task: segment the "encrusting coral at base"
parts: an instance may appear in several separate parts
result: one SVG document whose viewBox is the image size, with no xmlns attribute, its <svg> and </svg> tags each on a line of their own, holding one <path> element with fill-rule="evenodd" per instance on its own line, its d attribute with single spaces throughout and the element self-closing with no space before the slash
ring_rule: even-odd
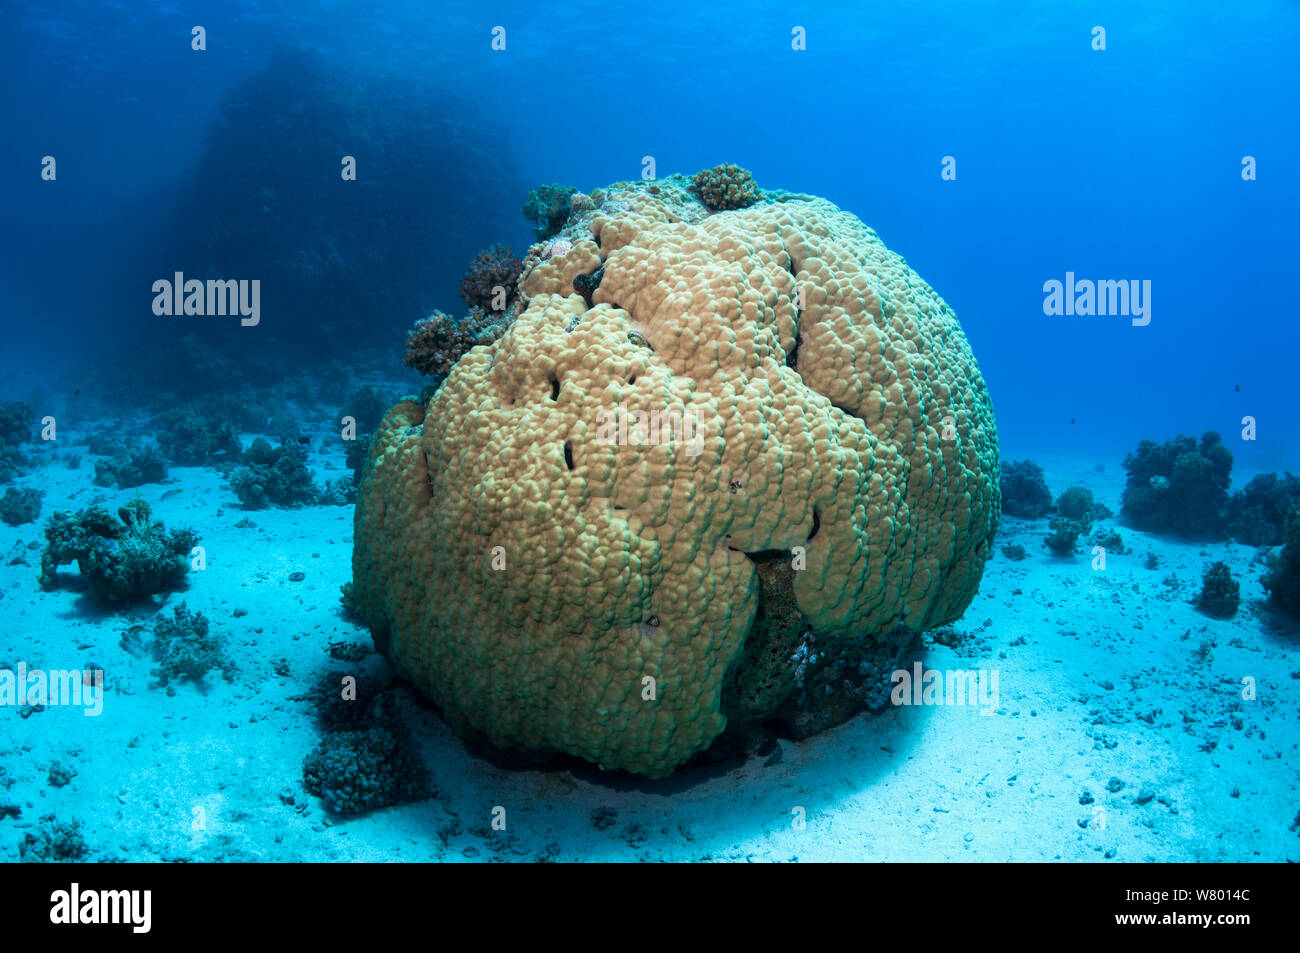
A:
<svg viewBox="0 0 1300 953">
<path fill-rule="evenodd" d="M 316 706 L 316 721 L 323 731 L 320 741 L 303 760 L 303 781 L 308 791 L 321 798 L 327 809 L 336 814 L 355 815 L 420 798 L 431 792 L 432 779 L 416 747 L 407 719 L 405 689 L 392 687 L 393 673 L 385 664 L 382 670 L 330 671 L 323 674 L 311 696 Z"/>
</svg>

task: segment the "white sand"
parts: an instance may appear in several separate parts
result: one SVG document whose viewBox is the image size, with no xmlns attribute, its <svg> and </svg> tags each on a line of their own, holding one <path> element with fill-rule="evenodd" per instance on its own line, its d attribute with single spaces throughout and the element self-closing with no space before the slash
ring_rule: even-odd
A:
<svg viewBox="0 0 1300 953">
<path fill-rule="evenodd" d="M 958 651 L 935 645 L 923 659 L 928 667 L 999 670 L 1000 707 L 990 718 L 968 707 L 901 708 L 862 717 L 805 743 L 781 742 L 779 762 L 765 767 L 763 758 L 661 782 L 601 781 L 599 773 L 514 771 L 473 758 L 432 712 L 419 711 L 415 726 L 438 789 L 436 798 L 349 820 L 330 816 L 302 785 L 301 761 L 320 737 L 303 694 L 328 667 L 330 642 L 370 640 L 339 613 L 338 586 L 350 579 L 351 507 L 246 511 L 212 470 L 175 468 L 168 483 L 139 489 L 169 527 L 192 523 L 202 534 L 209 566 L 163 604 L 186 603 L 226 634 L 239 671 L 232 684 L 211 673 L 202 686 L 151 687 L 151 661 L 134 658 L 118 645 L 124 629 L 159 610 L 148 603 L 125 613 L 105 613 L 71 589 L 42 593 L 36 583 L 43 523 L 53 510 L 124 502 L 136 493 L 91 487 L 92 457 L 78 471 L 51 464 L 14 483 L 47 490 L 40 521 L 17 528 L 0 525 L 0 664 L 69 669 L 102 664 L 111 687 L 101 718 L 54 706 L 23 719 L 14 708 L 0 708 L 0 804 L 17 804 L 22 815 L 0 821 L 0 859 L 17 860 L 19 844 L 45 814 L 81 819 L 93 859 L 166 860 L 646 860 L 1137 861 L 1300 860 L 1300 835 L 1296 831 L 1300 687 L 1297 628 L 1267 624 L 1254 550 L 1229 544 L 1187 545 L 1118 527 L 1133 554 L 1108 556 L 1106 570 L 1094 572 L 1084 546 L 1074 559 L 1055 559 L 1041 546 L 1047 523 L 1007 520 L 978 597 L 957 627 L 973 635 Z M 1224 559 L 1242 582 L 1243 606 L 1231 622 L 1212 621 L 1189 606 L 1204 563 Z M 1117 512 L 1124 473 L 1116 460 L 1098 474 L 1091 463 L 1040 458 L 1054 493 L 1080 482 Z M 338 450 L 311 457 L 322 478 L 346 475 Z M 48 784 L 48 766 L 57 759 L 78 772 L 63 788 Z M 1030 558 L 1013 563 L 999 549 L 1012 541 L 1025 545 Z M 1242 677 L 1257 679 L 1258 700 L 1241 701 Z M 591 812 L 604 807 L 616 813 L 603 830 L 594 826 Z M 506 831 L 488 828 L 495 805 L 506 808 Z M 1215 642 L 1208 665 L 1196 657 L 1204 640 Z M 1156 571 L 1142 568 L 1148 550 L 1161 558 Z M 276 659 L 288 660 L 289 677 L 275 674 Z M 796 829 L 795 808 L 804 808 L 807 826 Z"/>
</svg>

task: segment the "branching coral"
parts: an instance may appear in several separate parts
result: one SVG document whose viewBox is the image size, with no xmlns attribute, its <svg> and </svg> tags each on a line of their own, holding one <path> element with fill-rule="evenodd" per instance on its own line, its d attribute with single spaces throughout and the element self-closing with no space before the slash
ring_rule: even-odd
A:
<svg viewBox="0 0 1300 953">
<path fill-rule="evenodd" d="M 29 441 L 31 436 L 31 429 L 35 420 L 35 414 L 31 405 L 25 402 L 0 403 L 0 443 L 13 446 Z"/>
<path fill-rule="evenodd" d="M 335 506 L 343 506 L 355 503 L 357 486 L 354 478 L 342 477 L 327 481 L 319 488 L 314 501 L 320 505 Z"/>
<path fill-rule="evenodd" d="M 138 445 L 131 442 L 117 446 L 110 457 L 95 461 L 94 483 L 99 486 L 114 487 L 121 489 L 137 487 L 147 483 L 158 483 L 167 478 L 167 467 L 158 447 L 152 444 Z"/>
<path fill-rule="evenodd" d="M 1232 495 L 1229 502 L 1227 532 L 1240 543 L 1252 546 L 1275 546 L 1282 543 L 1286 515 L 1292 505 L 1300 504 L 1300 479 L 1288 472 L 1282 478 L 1276 473 L 1260 474 L 1250 480 L 1242 490 Z"/>
<path fill-rule="evenodd" d="M 1044 543 L 1051 552 L 1058 556 L 1070 556 L 1077 552 L 1077 537 L 1085 530 L 1080 523 L 1063 516 L 1054 516 L 1049 523 L 1051 534 L 1045 538 Z"/>
<path fill-rule="evenodd" d="M 210 632 L 208 620 L 202 613 L 189 611 L 183 602 L 176 606 L 170 619 L 160 614 L 154 625 L 153 655 L 160 665 L 154 672 L 160 684 L 165 686 L 175 680 L 201 681 L 209 671 L 220 669 L 228 682 L 232 678 L 236 668 L 227 654 L 223 638 Z"/>
<path fill-rule="evenodd" d="M 1279 553 L 1270 555 L 1268 562 L 1268 571 L 1262 580 L 1263 587 L 1270 593 L 1270 604 L 1300 619 L 1300 503 L 1291 507 L 1285 519 L 1283 537 L 1284 545 Z"/>
<path fill-rule="evenodd" d="M 35 414 L 30 405 L 24 402 L 0 403 L 0 483 L 5 483 L 28 472 L 33 461 L 19 450 L 20 445 L 30 440 Z"/>
<path fill-rule="evenodd" d="M 44 494 L 42 490 L 31 488 L 18 489 L 8 488 L 0 500 L 0 519 L 10 526 L 17 526 L 34 521 L 39 515 Z"/>
<path fill-rule="evenodd" d="M 516 293 L 515 286 L 524 263 L 514 256 L 511 249 L 500 243 L 481 252 L 470 265 L 460 284 L 460 296 L 472 307 L 487 312 L 503 312 L 508 309 Z"/>
<path fill-rule="evenodd" d="M 696 193 L 705 206 L 714 211 L 739 209 L 751 206 L 762 197 L 750 172 L 734 164 L 721 164 L 712 168 L 698 172 L 692 178 Z"/>
<path fill-rule="evenodd" d="M 1091 491 L 1085 488 L 1076 486 L 1068 489 L 1059 496 L 1056 503 L 1056 509 L 1059 514 L 1082 523 L 1084 531 L 1090 530 L 1092 517 L 1093 495 Z"/>
<path fill-rule="evenodd" d="M 1106 531 L 1098 530 L 1089 541 L 1092 545 L 1101 546 L 1110 554 L 1125 555 L 1128 551 L 1124 544 L 1122 536 L 1114 530 Z"/>
<path fill-rule="evenodd" d="M 1056 512 L 1061 515 L 1078 523 L 1082 533 L 1088 533 L 1094 520 L 1108 518 L 1114 514 L 1108 508 L 1095 501 L 1091 490 L 1078 486 L 1067 489 L 1056 500 Z"/>
<path fill-rule="evenodd" d="M 1218 539 L 1224 536 L 1224 518 L 1228 500 L 1227 492 L 1233 460 L 1231 452 L 1224 446 L 1218 433 L 1207 430 L 1198 444 L 1195 438 L 1180 434 L 1162 446 L 1146 439 L 1140 441 L 1136 452 L 1126 456 L 1124 466 L 1128 475 L 1122 501 L 1122 514 L 1135 528 L 1160 533 L 1169 533 L 1188 538 Z"/>
<path fill-rule="evenodd" d="M 360 731 L 340 731 L 326 735 L 304 760 L 303 771 L 304 783 L 308 791 L 322 798 L 329 810 L 338 814 L 355 815 L 417 799 L 427 792 L 429 784 L 426 770 L 416 754 L 408 733 L 391 727 L 374 727 Z"/>
<path fill-rule="evenodd" d="M 58 582 L 58 567 L 75 561 L 94 595 L 107 602 L 124 602 L 180 588 L 190 568 L 189 556 L 200 537 L 188 528 L 167 532 L 162 522 L 153 519 L 150 508 L 144 500 L 135 499 L 119 509 L 116 518 L 100 506 L 92 507 L 73 514 L 55 512 L 45 526 L 46 546 L 41 558 L 40 584 L 43 589 L 52 589 Z"/>
<path fill-rule="evenodd" d="M 1023 518 L 1037 519 L 1052 511 L 1052 497 L 1045 481 L 1042 467 L 1028 460 L 1001 463 L 1001 488 L 1002 512 L 1007 515 Z"/>
<path fill-rule="evenodd" d="M 242 465 L 232 471 L 229 478 L 230 485 L 242 503 L 249 508 L 264 508 L 270 505 L 294 506 L 312 502 L 318 497 L 318 491 L 311 472 L 306 465 L 306 450 L 300 443 L 285 443 L 274 449 L 264 438 L 257 438 L 241 456 Z"/>
<path fill-rule="evenodd" d="M 460 358 L 475 346 L 491 344 L 505 332 L 506 325 L 499 320 L 491 318 L 482 309 L 471 308 L 469 315 L 459 321 L 445 313 L 438 311 L 419 321 L 407 335 L 404 364 L 417 372 L 432 376 L 445 377 Z"/>
<path fill-rule="evenodd" d="M 1203 586 L 1194 601 L 1195 606 L 1211 617 L 1224 620 L 1232 618 L 1237 612 L 1240 602 L 1240 585 L 1232 576 L 1228 566 L 1223 561 L 1216 561 L 1204 569 L 1203 576 Z"/>
<path fill-rule="evenodd" d="M 160 430 L 157 439 L 159 447 L 168 460 L 179 466 L 200 466 L 211 463 L 219 463 L 236 458 L 241 450 L 239 432 L 232 422 L 217 414 L 201 411 L 192 404 L 159 414 L 158 423 Z M 96 463 L 97 479 L 100 463 Z"/>
<path fill-rule="evenodd" d="M 40 824 L 34 832 L 26 833 L 18 848 L 21 861 L 30 863 L 75 862 L 84 861 L 90 852 L 82 833 L 83 823 L 79 818 L 65 823 L 58 821 L 53 813 L 40 817 Z"/>
<path fill-rule="evenodd" d="M 391 399 L 379 387 L 368 386 L 355 389 L 339 412 L 339 418 L 352 417 L 355 421 L 357 436 L 372 434 L 391 403 Z"/>
<path fill-rule="evenodd" d="M 550 183 L 541 185 L 530 191 L 522 207 L 522 216 L 535 225 L 535 233 L 538 240 L 544 240 L 554 235 L 564 226 L 573 210 L 572 196 L 577 192 L 577 188 Z"/>
</svg>

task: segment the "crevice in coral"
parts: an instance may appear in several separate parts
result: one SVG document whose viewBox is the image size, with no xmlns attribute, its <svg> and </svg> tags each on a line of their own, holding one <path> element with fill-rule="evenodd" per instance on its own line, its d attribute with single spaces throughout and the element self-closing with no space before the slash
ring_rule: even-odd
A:
<svg viewBox="0 0 1300 953">
<path fill-rule="evenodd" d="M 580 274 L 574 277 L 572 284 L 575 291 L 583 297 L 588 307 L 592 306 L 594 293 L 599 286 L 604 275 L 604 264 L 589 274 Z"/>
<path fill-rule="evenodd" d="M 571 442 L 566 441 L 563 447 L 565 463 L 568 470 L 572 472 L 575 468 Z"/>
<path fill-rule="evenodd" d="M 556 374 L 553 370 L 549 375 L 549 379 L 551 386 L 551 400 L 557 401 L 560 390 L 560 383 Z"/>
<path fill-rule="evenodd" d="M 867 422 L 861 414 L 849 407 L 833 400 L 831 402 L 832 406 L 849 416 L 859 420 L 866 424 Z"/>
<path fill-rule="evenodd" d="M 759 728 L 797 689 L 793 657 L 811 626 L 797 604 L 793 591 L 794 572 L 790 552 L 783 550 L 764 550 L 746 554 L 753 565 L 757 577 L 758 589 L 756 611 L 740 653 L 732 663 L 724 680 L 722 708 L 727 717 L 729 733 L 749 734 Z"/>
<path fill-rule="evenodd" d="M 813 512 L 813 518 L 812 527 L 807 537 L 806 542 L 811 542 L 819 531 L 821 523 L 820 511 L 820 507 L 814 505 Z"/>
<path fill-rule="evenodd" d="M 645 335 L 635 329 L 629 331 L 627 336 L 630 343 L 636 346 L 645 348 L 654 353 L 654 347 Z"/>
<path fill-rule="evenodd" d="M 793 345 L 786 357 L 786 366 L 792 369 L 797 369 L 798 358 L 801 341 L 801 334 L 796 329 Z"/>
</svg>

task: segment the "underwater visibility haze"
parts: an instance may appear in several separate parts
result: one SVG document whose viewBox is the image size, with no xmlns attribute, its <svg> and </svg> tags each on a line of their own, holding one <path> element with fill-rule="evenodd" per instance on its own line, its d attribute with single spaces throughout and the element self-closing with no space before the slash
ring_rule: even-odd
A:
<svg viewBox="0 0 1300 953">
<path fill-rule="evenodd" d="M 858 861 L 1279 862 L 1300 860 L 1300 402 L 1295 384 L 1295 159 L 1300 143 L 1300 4 L 1057 3 L 472 5 L 279 2 L 16 3 L 0 10 L 3 349 L 0 374 L 0 858 L 9 861 Z"/>
</svg>

